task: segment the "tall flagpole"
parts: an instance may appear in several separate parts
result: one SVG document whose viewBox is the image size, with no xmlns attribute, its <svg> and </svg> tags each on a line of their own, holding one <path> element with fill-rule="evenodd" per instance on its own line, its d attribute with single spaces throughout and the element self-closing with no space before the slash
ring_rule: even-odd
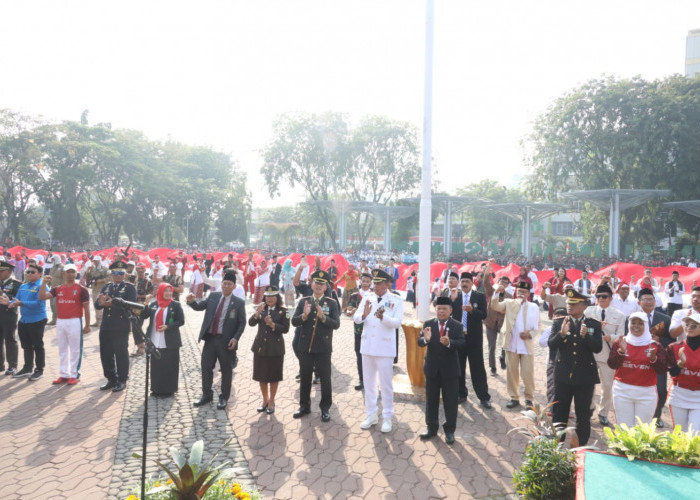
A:
<svg viewBox="0 0 700 500">
<path fill-rule="evenodd" d="M 434 4 L 433 0 L 426 0 L 426 23 L 425 42 L 424 109 L 422 159 L 422 170 L 419 233 L 419 265 L 417 295 L 417 315 L 419 320 L 424 321 L 429 318 L 429 306 L 431 281 L 430 276 L 431 252 L 431 226 L 432 212 L 431 189 L 432 131 L 432 82 L 433 60 L 433 18 Z"/>
</svg>

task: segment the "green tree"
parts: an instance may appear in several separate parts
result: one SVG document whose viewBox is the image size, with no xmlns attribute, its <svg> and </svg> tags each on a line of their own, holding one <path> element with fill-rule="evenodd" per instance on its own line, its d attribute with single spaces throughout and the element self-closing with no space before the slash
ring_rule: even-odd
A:
<svg viewBox="0 0 700 500">
<path fill-rule="evenodd" d="M 560 98 L 537 120 L 528 142 L 530 153 L 527 160 L 532 170 L 528 185 L 530 194 L 553 200 L 559 192 L 613 188 L 628 189 L 672 189 L 672 199 L 695 199 L 700 180 L 700 82 L 700 78 L 690 79 L 676 75 L 662 80 L 648 81 L 638 78 L 620 80 L 610 77 L 592 80 Z M 653 244 L 664 236 L 655 220 L 658 212 L 658 203 L 650 203 L 623 212 L 621 223 L 621 243 Z M 585 203 L 581 211 L 585 238 L 589 244 L 601 239 L 600 234 L 607 234 L 606 216 L 589 213 L 595 209 Z M 684 219 L 681 224 L 690 227 L 690 219 Z"/>
<path fill-rule="evenodd" d="M 507 216 L 487 209 L 480 203 L 476 203 L 465 210 L 462 215 L 465 226 L 465 238 L 479 242 L 500 239 L 507 242 L 512 235 L 513 223 L 507 220 Z M 487 179 L 457 189 L 457 196 L 469 196 L 482 199 L 487 199 L 497 203 L 506 203 L 526 200 L 523 194 L 519 189 L 509 189 L 493 180 Z"/>
</svg>

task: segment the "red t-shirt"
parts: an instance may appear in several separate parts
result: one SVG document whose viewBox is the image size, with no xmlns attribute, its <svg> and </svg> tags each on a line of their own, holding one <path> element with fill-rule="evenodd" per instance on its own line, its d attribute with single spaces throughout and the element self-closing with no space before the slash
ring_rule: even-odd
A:
<svg viewBox="0 0 700 500">
<path fill-rule="evenodd" d="M 90 301 L 88 289 L 76 283 L 72 285 L 62 285 L 51 289 L 50 294 L 56 298 L 58 318 L 61 319 L 82 318 L 83 314 L 83 304 Z"/>
<path fill-rule="evenodd" d="M 686 359 L 685 367 L 680 369 L 680 375 L 673 377 L 673 383 L 687 389 L 696 391 L 700 389 L 700 348 L 694 351 L 685 342 L 671 344 L 669 348 L 673 353 L 674 359 L 674 363 L 680 359 L 678 352 L 680 348 L 685 347 L 684 352 Z"/>
<path fill-rule="evenodd" d="M 650 360 L 646 354 L 646 349 L 652 347 L 656 349 L 658 354 L 660 346 L 654 343 L 644 346 L 634 346 L 627 343 L 627 356 L 624 357 L 622 365 L 615 371 L 615 379 L 621 382 L 632 385 L 645 387 L 657 385 L 657 374 L 652 365 Z"/>
</svg>

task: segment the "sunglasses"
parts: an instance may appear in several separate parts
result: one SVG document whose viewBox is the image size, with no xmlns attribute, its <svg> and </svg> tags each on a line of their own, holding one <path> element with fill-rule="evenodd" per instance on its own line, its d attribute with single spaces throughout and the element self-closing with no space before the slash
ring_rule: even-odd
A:
<svg viewBox="0 0 700 500">
<path fill-rule="evenodd" d="M 36 274 L 37 272 L 33 270 L 27 270 L 26 269 L 25 274 Z"/>
<path fill-rule="evenodd" d="M 696 324 L 690 324 L 686 323 L 685 326 L 686 329 L 691 330 L 696 330 L 700 325 Z"/>
<path fill-rule="evenodd" d="M 611 296 L 606 294 L 602 294 L 600 295 L 596 295 L 596 298 L 602 300 L 606 299 L 611 298 Z"/>
<path fill-rule="evenodd" d="M 124 271 L 113 271 L 112 274 L 115 275 L 124 275 L 127 273 Z"/>
</svg>

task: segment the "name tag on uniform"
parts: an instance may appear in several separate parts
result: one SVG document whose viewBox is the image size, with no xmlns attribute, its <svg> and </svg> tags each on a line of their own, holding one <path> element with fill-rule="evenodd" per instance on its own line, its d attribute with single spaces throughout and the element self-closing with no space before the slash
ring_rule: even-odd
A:
<svg viewBox="0 0 700 500">
<path fill-rule="evenodd" d="M 235 309 L 233 310 L 229 313 L 229 318 L 231 319 L 235 319 L 236 315 L 236 313 Z"/>
</svg>

